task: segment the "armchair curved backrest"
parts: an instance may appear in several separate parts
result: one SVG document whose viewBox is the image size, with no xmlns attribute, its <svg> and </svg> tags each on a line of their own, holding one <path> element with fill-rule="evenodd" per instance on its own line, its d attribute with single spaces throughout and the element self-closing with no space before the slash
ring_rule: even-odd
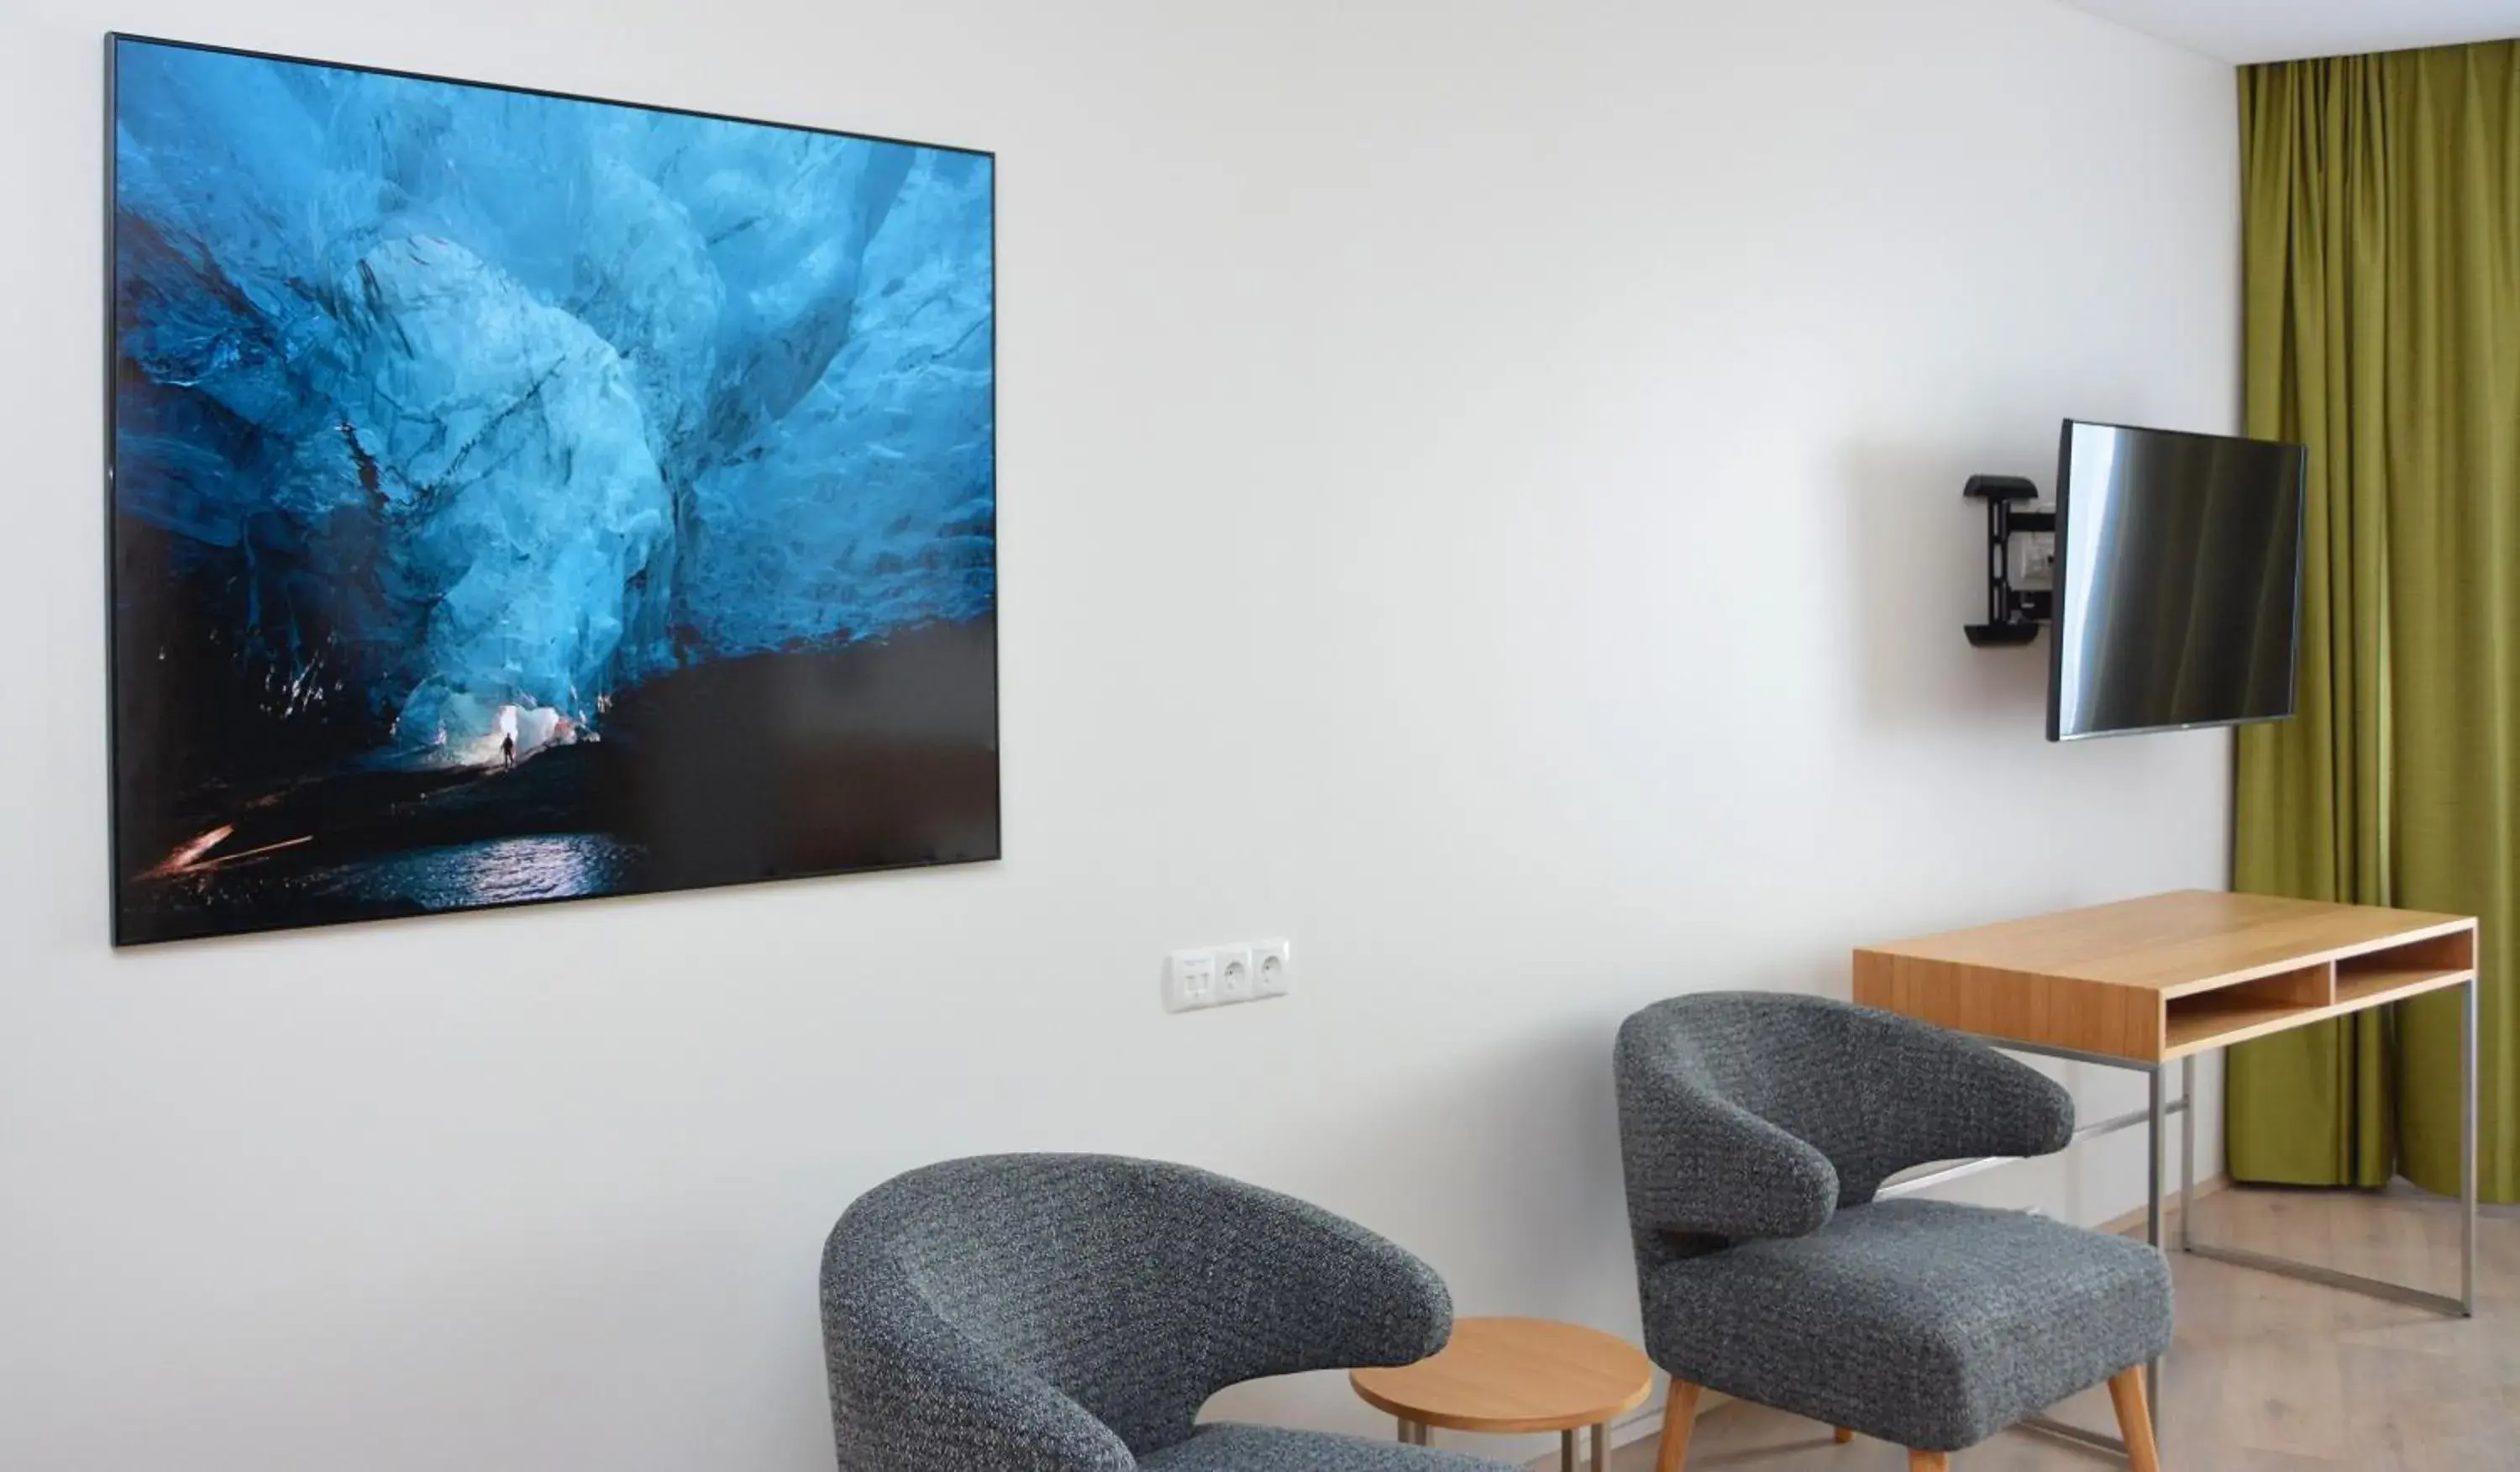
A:
<svg viewBox="0 0 2520 1472">
<path fill-rule="evenodd" d="M 844 1472 L 1125 1472 L 1141 1456 L 1186 1440 L 1201 1404 L 1220 1388 L 1247 1379 L 1305 1370 L 1414 1362 L 1439 1350 L 1450 1335 L 1451 1304 L 1440 1278 L 1414 1257 L 1354 1223 L 1283 1196 L 1184 1167 L 1108 1157 L 1038 1155 L 957 1160 L 898 1176 L 852 1204 L 828 1240 L 821 1276 L 826 1347 L 839 1463 Z"/>
<path fill-rule="evenodd" d="M 1818 1230 L 1839 1207 L 1868 1203 L 1888 1175 L 1925 1162 L 1980 1156 L 2029 1156 L 2061 1150 L 2075 1127 L 2072 1101 L 2061 1086 L 2026 1066 L 1965 1037 L 1896 1015 L 1812 996 L 1756 992 L 1708 992 L 1659 1002 L 1630 1017 L 1619 1031 L 1615 1059 L 1629 1211 L 1640 1262 L 1646 1266 L 1748 1238 L 1793 1236 Z"/>
</svg>

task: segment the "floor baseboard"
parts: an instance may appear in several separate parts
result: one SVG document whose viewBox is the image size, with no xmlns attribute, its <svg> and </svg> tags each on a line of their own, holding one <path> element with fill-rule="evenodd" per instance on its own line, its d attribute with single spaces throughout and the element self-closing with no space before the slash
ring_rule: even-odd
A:
<svg viewBox="0 0 2520 1472">
<path fill-rule="evenodd" d="M 2139 1207 L 2131 1212 L 2100 1223 L 2095 1230 L 2114 1235 L 2128 1235 L 2139 1232 L 2145 1227 L 2149 1207 Z M 2219 1173 L 2196 1183 L 2196 1196 L 2200 1199 L 2229 1188 L 2232 1183 L 2228 1173 Z M 2165 1219 L 2175 1216 L 2181 1207 L 2174 1191 L 2166 1196 L 2164 1204 Z"/>
</svg>

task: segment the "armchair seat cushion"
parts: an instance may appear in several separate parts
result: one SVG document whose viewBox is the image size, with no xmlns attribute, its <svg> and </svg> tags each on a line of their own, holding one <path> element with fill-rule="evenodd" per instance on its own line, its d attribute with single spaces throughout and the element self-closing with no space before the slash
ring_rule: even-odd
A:
<svg viewBox="0 0 2520 1472">
<path fill-rule="evenodd" d="M 1665 1263 L 1647 1271 L 1643 1286 L 1645 1331 L 1650 1357 L 1679 1378 L 1910 1448 L 1953 1452 L 2167 1349 L 2172 1335 L 2171 1280 L 2161 1254 L 2143 1244 L 2022 1214 L 1929 1201 L 1897 1200 L 1842 1209 L 1814 1234 L 1740 1242 L 1719 1252 Z"/>
<path fill-rule="evenodd" d="M 1139 1460 L 1143 1472 L 1510 1472 L 1504 1464 L 1452 1452 L 1388 1443 L 1234 1423 L 1206 1425 L 1186 1441 Z"/>
</svg>

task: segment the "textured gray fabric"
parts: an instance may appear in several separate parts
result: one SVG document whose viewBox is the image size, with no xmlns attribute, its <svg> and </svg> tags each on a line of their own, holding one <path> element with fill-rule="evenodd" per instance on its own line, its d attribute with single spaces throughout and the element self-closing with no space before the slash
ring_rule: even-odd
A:
<svg viewBox="0 0 2520 1472">
<path fill-rule="evenodd" d="M 1198 1406 L 1219 1388 L 1247 1379 L 1313 1369 L 1411 1363 L 1439 1350 L 1450 1335 L 1451 1304 L 1442 1282 L 1422 1263 L 1364 1228 L 1292 1199 L 1175 1165 L 1089 1156 L 1001 1156 L 951 1162 L 907 1173 L 868 1193 L 847 1210 L 828 1241 L 821 1276 L 826 1344 L 839 1467 L 849 1472 L 1121 1472 L 1190 1437 Z"/>
<path fill-rule="evenodd" d="M 1661 1002 L 1629 1018 L 1618 1035 L 1616 1069 L 1630 1218 L 1640 1271 L 1648 1355 L 1676 1377 L 1923 1450 L 1958 1450 L 2024 1415 L 2161 1352 L 2171 1336 L 2170 1277 L 2158 1254 L 2145 1246 L 2017 1214 L 1928 1202 L 1871 1202 L 1886 1176 L 1930 1160 L 2048 1154 L 2071 1140 L 2074 1107 L 2062 1087 L 1984 1045 L 1905 1018 L 1817 998 L 1764 993 L 1706 993 Z"/>
<path fill-rule="evenodd" d="M 1630 1218 L 1642 1266 L 1743 1238 L 1800 1235 L 1815 1230 L 1839 1207 L 1869 1201 L 1883 1178 L 1928 1161 L 1986 1155 L 2032 1156 L 2063 1148 L 2074 1127 L 2073 1101 L 2055 1082 L 1979 1043 L 1909 1019 L 1815 997 L 1770 993 L 1709 992 L 1660 1002 L 1630 1017 L 1618 1034 L 1615 1062 Z"/>
<path fill-rule="evenodd" d="M 1185 1442 L 1144 1459 L 1140 1465 L 1148 1472 L 1506 1472 L 1504 1464 L 1450 1452 L 1406 1447 L 1393 1442 L 1372 1442 L 1244 1425 L 1222 1424 L 1205 1427 Z"/>
<path fill-rule="evenodd" d="M 2145 1245 L 2022 1214 L 1919 1200 L 1896 1200 L 1846 1209 L 1809 1237 L 1758 1240 L 1650 1269 L 1642 1287 L 1651 1357 L 1677 1377 L 1912 1449 L 1956 1451 L 2166 1349 L 2171 1336 L 2170 1280 L 2162 1255 Z"/>
</svg>

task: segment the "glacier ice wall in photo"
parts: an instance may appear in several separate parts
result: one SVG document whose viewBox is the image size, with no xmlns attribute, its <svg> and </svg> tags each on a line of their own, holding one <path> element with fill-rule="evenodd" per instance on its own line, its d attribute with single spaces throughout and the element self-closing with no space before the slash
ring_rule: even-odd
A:
<svg viewBox="0 0 2520 1472">
<path fill-rule="evenodd" d="M 121 514 L 166 533 L 179 572 L 224 590 L 216 645 L 283 714 L 317 702 L 351 703 L 382 743 L 417 761 L 484 737 L 516 706 L 594 730 L 609 698 L 658 673 L 727 657 L 843 643 L 994 609 L 992 163 L 985 156 L 126 41 L 116 70 L 116 499 Z"/>
</svg>

